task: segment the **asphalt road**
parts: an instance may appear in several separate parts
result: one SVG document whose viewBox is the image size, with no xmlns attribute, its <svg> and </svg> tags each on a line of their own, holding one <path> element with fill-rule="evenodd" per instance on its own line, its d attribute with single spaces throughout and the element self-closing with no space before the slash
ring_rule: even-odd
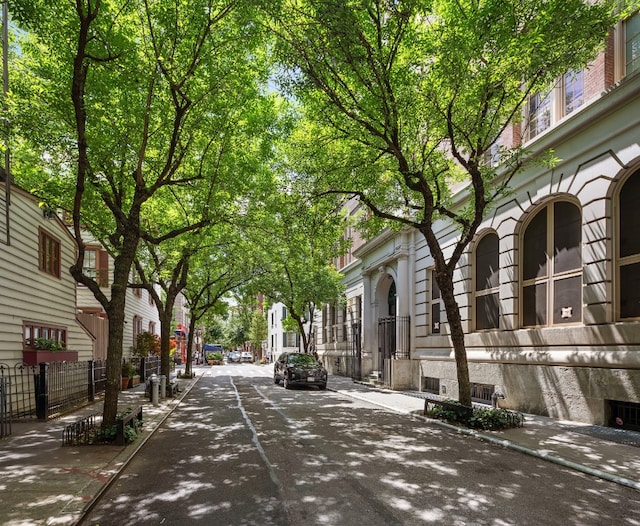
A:
<svg viewBox="0 0 640 526">
<path fill-rule="evenodd" d="M 392 413 L 328 390 L 304 389 L 287 390 L 273 383 L 271 367 L 241 364 L 207 368 L 206 374 L 129 465 L 81 524 L 86 525 L 325 525 L 577 525 L 640 525 L 640 492 L 427 424 L 419 419 Z"/>
</svg>

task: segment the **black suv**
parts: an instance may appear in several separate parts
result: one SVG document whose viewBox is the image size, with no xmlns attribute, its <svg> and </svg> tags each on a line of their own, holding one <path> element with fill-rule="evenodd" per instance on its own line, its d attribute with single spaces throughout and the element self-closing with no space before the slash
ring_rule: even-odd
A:
<svg viewBox="0 0 640 526">
<path fill-rule="evenodd" d="M 295 385 L 314 385 L 321 389 L 326 389 L 328 373 L 321 363 L 309 354 L 284 352 L 280 355 L 274 365 L 274 383 L 278 384 L 282 381 L 285 388 L 288 389 Z"/>
</svg>

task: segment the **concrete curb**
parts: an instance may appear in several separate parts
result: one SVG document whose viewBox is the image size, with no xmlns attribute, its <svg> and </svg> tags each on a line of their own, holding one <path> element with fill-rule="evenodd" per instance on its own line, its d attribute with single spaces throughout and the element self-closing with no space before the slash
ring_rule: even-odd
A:
<svg viewBox="0 0 640 526">
<path fill-rule="evenodd" d="M 548 454 L 545 452 L 525 447 L 508 440 L 499 438 L 472 430 L 473 429 L 463 428 L 435 419 L 431 419 L 415 413 L 414 411 L 396 408 L 347 391 L 328 387 L 331 390 L 350 397 L 356 399 L 367 402 L 397 413 L 411 415 L 419 419 L 432 424 L 494 444 L 550 462 L 593 476 L 640 491 L 640 482 L 635 481 L 577 463 L 560 457 Z"/>
</svg>

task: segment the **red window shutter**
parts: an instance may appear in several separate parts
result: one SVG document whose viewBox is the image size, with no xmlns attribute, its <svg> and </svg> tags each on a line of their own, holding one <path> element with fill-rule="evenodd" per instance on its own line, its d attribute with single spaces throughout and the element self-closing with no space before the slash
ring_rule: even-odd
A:
<svg viewBox="0 0 640 526">
<path fill-rule="evenodd" d="M 96 273 L 98 285 L 102 287 L 106 287 L 109 285 L 108 274 L 109 267 L 108 266 L 108 252 L 104 250 L 98 250 L 98 257 Z"/>
</svg>

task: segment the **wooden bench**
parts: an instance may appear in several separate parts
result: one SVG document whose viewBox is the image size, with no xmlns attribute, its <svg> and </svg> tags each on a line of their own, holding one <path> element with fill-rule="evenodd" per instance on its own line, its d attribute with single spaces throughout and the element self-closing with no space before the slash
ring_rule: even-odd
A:
<svg viewBox="0 0 640 526">
<path fill-rule="evenodd" d="M 177 381 L 172 381 L 174 382 L 169 382 L 166 386 L 166 396 L 169 397 L 173 397 L 180 392 L 179 385 Z"/>
<path fill-rule="evenodd" d="M 136 430 L 142 426 L 143 419 L 142 412 L 142 406 L 138 406 L 131 411 L 123 415 L 122 418 L 118 418 L 116 422 L 116 436 L 115 441 L 116 445 L 126 445 L 125 428 L 128 424 Z"/>
</svg>

